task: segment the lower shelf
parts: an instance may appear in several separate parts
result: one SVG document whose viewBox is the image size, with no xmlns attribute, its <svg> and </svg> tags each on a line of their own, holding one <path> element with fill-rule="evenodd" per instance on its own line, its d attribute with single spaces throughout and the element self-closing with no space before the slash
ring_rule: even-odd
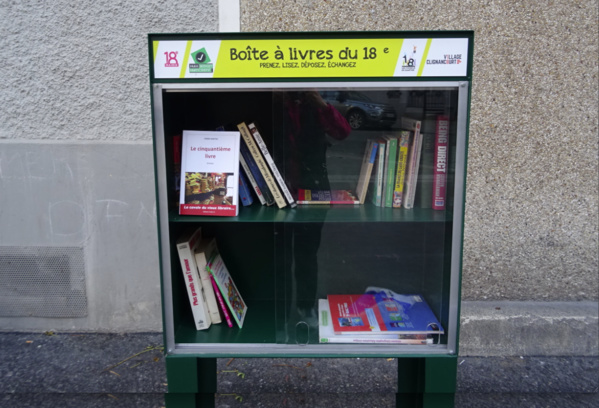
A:
<svg viewBox="0 0 599 408">
<path fill-rule="evenodd" d="M 167 348 L 174 354 L 190 354 L 199 357 L 262 356 L 282 356 L 293 357 L 322 356 L 340 357 L 411 356 L 450 355 L 454 353 L 444 344 L 421 345 L 350 343 L 346 344 L 334 343 L 325 344 L 319 343 L 317 312 L 309 307 L 286 308 L 282 305 L 275 307 L 272 301 L 255 301 L 247 300 L 248 312 L 242 329 L 236 326 L 229 328 L 226 323 L 214 324 L 207 330 L 196 330 L 191 321 L 179 325 L 175 332 L 175 345 Z"/>
</svg>

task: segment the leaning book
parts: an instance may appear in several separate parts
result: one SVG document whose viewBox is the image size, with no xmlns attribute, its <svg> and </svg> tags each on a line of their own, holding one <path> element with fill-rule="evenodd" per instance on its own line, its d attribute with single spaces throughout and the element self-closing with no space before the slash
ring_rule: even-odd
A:
<svg viewBox="0 0 599 408">
<path fill-rule="evenodd" d="M 248 308 L 234 282 L 224 262 L 222 257 L 218 251 L 216 251 L 208 263 L 207 268 L 213 277 L 220 292 L 223 298 L 239 328 L 242 328 L 247 312 Z"/>
<path fill-rule="evenodd" d="M 421 345 L 434 344 L 433 339 L 426 334 L 400 334 L 396 333 L 368 334 L 335 334 L 330 313 L 329 304 L 326 299 L 319 299 L 318 303 L 319 311 L 318 317 L 319 321 L 319 343 L 349 343 L 388 344 L 400 344 Z"/>
<path fill-rule="evenodd" d="M 443 334 L 444 330 L 425 300 L 421 295 L 401 295 L 400 299 L 388 296 L 383 292 L 373 293 L 338 295 L 329 295 L 328 299 L 333 327 L 336 334 L 378 334 L 391 332 L 406 334 Z"/>
<path fill-rule="evenodd" d="M 201 242 L 201 228 L 188 231 L 178 238 L 176 245 L 183 273 L 184 281 L 188 295 L 196 328 L 198 330 L 208 329 L 212 322 L 205 294 L 199 274 L 194 254 Z"/>
<path fill-rule="evenodd" d="M 180 206 L 179 211 L 180 215 L 237 216 L 239 209 L 239 166 L 240 132 L 208 131 L 191 131 L 185 130 L 183 134 L 182 146 Z"/>
</svg>

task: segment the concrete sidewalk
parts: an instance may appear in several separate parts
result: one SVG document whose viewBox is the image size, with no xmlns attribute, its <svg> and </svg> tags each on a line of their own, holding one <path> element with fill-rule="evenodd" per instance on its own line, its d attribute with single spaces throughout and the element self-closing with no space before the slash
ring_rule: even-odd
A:
<svg viewBox="0 0 599 408">
<path fill-rule="evenodd" d="M 136 407 L 151 408 L 164 406 L 163 395 L 167 389 L 162 348 L 162 335 L 158 333 L 124 334 L 60 333 L 0 333 L 0 407 L 14 408 L 29 407 L 93 407 Z M 324 407 L 331 408 L 394 407 L 398 360 L 394 359 L 260 359 L 219 359 L 217 407 Z M 459 359 L 456 407 L 554 407 L 558 408 L 599 407 L 599 357 L 535 357 L 464 357 Z"/>
</svg>

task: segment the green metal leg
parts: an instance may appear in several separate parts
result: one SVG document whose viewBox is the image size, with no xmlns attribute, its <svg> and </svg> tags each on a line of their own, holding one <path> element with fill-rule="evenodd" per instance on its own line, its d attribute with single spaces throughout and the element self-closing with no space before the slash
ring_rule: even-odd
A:
<svg viewBox="0 0 599 408">
<path fill-rule="evenodd" d="M 403 408 L 453 408 L 456 385 L 457 367 L 457 356 L 455 357 L 431 358 L 403 358 L 398 360 L 398 389 L 395 406 Z"/>
<path fill-rule="evenodd" d="M 165 395 L 165 404 L 167 408 L 180 408 L 215 407 L 215 396 L 217 384 L 216 358 L 200 358 L 180 356 L 166 356 L 166 366 L 168 386 L 168 394 Z"/>
</svg>

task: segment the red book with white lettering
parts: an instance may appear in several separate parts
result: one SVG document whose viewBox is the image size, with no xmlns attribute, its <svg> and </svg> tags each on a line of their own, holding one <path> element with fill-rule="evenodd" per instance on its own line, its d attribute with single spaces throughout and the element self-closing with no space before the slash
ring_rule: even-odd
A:
<svg viewBox="0 0 599 408">
<path fill-rule="evenodd" d="M 435 210 L 444 210 L 446 206 L 446 191 L 448 164 L 448 153 L 449 121 L 449 117 L 445 115 L 438 115 L 436 122 L 436 126 L 434 154 L 433 181 L 433 195 L 432 208 Z"/>
<path fill-rule="evenodd" d="M 179 256 L 185 284 L 189 299 L 195 324 L 197 330 L 201 330 L 208 329 L 211 324 L 211 320 L 205 295 L 199 274 L 194 254 L 200 244 L 201 238 L 201 227 L 194 230 L 190 230 L 185 233 L 178 239 L 176 244 Z"/>
<path fill-rule="evenodd" d="M 240 132 L 208 131 L 187 131 L 183 131 L 181 167 L 180 215 L 230 216 L 237 216 L 239 209 L 239 166 Z"/>
</svg>

